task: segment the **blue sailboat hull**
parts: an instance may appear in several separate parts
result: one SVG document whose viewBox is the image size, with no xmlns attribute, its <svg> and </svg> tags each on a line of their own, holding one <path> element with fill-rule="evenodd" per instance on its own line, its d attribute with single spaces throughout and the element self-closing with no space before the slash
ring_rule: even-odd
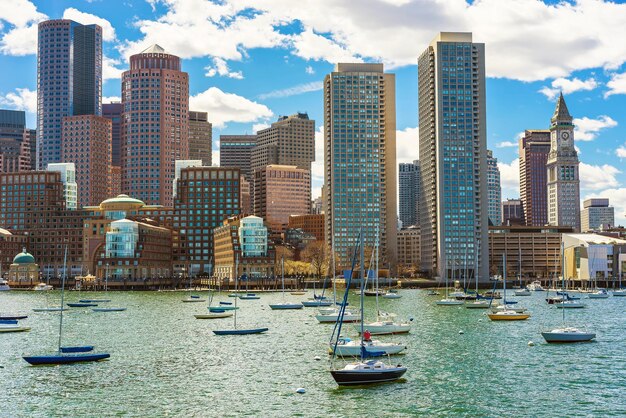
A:
<svg viewBox="0 0 626 418">
<path fill-rule="evenodd" d="M 221 312 L 233 310 L 238 310 L 239 308 L 240 307 L 228 306 L 217 306 L 215 307 L 209 307 L 209 312 Z"/>
<path fill-rule="evenodd" d="M 15 315 L 17 316 L 3 315 L 5 316 L 0 316 L 0 320 L 17 320 L 24 319 L 28 317 L 27 315 Z"/>
<path fill-rule="evenodd" d="M 109 302 L 112 300 L 108 299 L 80 299 L 79 302 L 82 303 L 100 303 Z"/>
<path fill-rule="evenodd" d="M 258 328 L 256 329 L 251 329 L 229 330 L 213 330 L 213 333 L 217 335 L 238 335 L 259 334 L 265 332 L 269 330 L 269 328 Z"/>
<path fill-rule="evenodd" d="M 97 304 L 93 303 L 67 303 L 67 306 L 72 307 L 93 307 L 98 306 Z"/>
<path fill-rule="evenodd" d="M 60 354 L 56 354 L 37 356 L 23 356 L 23 359 L 31 365 L 41 365 L 64 364 L 69 364 L 83 362 L 93 362 L 109 358 L 111 354 L 105 353 L 92 353 L 88 354 L 82 353 L 62 353 Z"/>
<path fill-rule="evenodd" d="M 303 304 L 271 304 L 269 305 L 272 310 L 290 310 L 301 309 L 303 308 Z"/>
</svg>

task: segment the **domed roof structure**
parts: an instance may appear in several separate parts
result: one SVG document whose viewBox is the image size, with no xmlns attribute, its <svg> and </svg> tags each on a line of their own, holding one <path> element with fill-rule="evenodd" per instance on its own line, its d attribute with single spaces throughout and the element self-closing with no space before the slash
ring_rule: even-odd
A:
<svg viewBox="0 0 626 418">
<path fill-rule="evenodd" d="M 105 211 L 118 210 L 129 210 L 138 209 L 146 205 L 144 202 L 138 199 L 132 198 L 125 194 L 121 194 L 116 197 L 107 199 L 100 203 L 100 208 Z"/>
<path fill-rule="evenodd" d="M 16 255 L 13 260 L 13 264 L 33 264 L 35 263 L 35 259 L 30 253 L 26 252 L 26 251 L 25 247 L 22 252 Z"/>
</svg>

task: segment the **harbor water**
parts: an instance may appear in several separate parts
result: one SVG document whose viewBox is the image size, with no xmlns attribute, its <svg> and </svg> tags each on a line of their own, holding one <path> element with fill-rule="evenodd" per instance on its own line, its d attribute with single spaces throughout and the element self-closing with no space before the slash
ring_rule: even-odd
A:
<svg viewBox="0 0 626 418">
<path fill-rule="evenodd" d="M 391 357 L 391 362 L 409 367 L 401 381 L 365 387 L 339 388 L 329 373 L 328 344 L 333 325 L 317 323 L 314 308 L 273 312 L 267 305 L 283 301 L 280 293 L 262 294 L 259 300 L 238 300 L 237 325 L 244 328 L 269 327 L 267 334 L 242 336 L 215 336 L 211 330 L 232 328 L 232 318 L 199 321 L 192 315 L 207 312 L 206 303 L 182 303 L 187 292 L 108 292 L 111 302 L 100 305 L 125 306 L 127 311 L 97 313 L 83 307 L 64 312 L 63 345 L 92 345 L 111 354 L 111 359 L 98 363 L 37 367 L 29 366 L 20 356 L 55 351 L 58 337 L 58 312 L 35 313 L 31 309 L 59 303 L 60 292 L 0 292 L 0 313 L 26 313 L 30 316 L 19 323 L 32 327 L 30 332 L 0 334 L 0 417 L 101 416 L 174 416 L 197 417 L 230 416 L 280 417 L 374 416 L 378 417 L 449 416 L 626 416 L 626 298 L 580 299 L 588 306 L 566 311 L 566 324 L 597 332 L 596 342 L 558 345 L 546 344 L 539 333 L 563 324 L 560 310 L 544 301 L 547 292 L 534 292 L 530 297 L 513 297 L 532 312 L 530 320 L 490 322 L 483 310 L 471 310 L 461 306 L 434 306 L 442 296 L 428 296 L 424 290 L 400 290 L 401 300 L 380 299 L 381 311 L 398 313 L 398 319 L 414 318 L 411 334 L 374 337 L 383 341 L 397 341 L 409 346 L 405 355 Z M 375 318 L 375 297 L 366 297 L 365 319 Z M 345 323 L 342 335 L 357 338 L 353 325 Z M 102 292 L 82 292 L 79 298 L 104 298 Z M 285 295 L 285 300 L 296 302 L 313 296 L 311 292 L 304 296 Z M 78 292 L 66 292 L 66 302 L 78 301 Z M 213 300 L 233 302 L 233 298 L 217 294 Z M 351 307 L 358 305 L 358 296 L 350 294 Z M 306 394 L 295 393 L 296 388 L 305 388 Z"/>
</svg>

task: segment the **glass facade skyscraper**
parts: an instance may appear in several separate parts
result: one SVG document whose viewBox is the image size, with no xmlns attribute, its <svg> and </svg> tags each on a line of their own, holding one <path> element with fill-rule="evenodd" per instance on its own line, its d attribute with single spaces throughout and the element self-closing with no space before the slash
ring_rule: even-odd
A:
<svg viewBox="0 0 626 418">
<path fill-rule="evenodd" d="M 419 123 L 419 154 L 421 177 L 420 218 L 421 242 L 421 269 L 435 276 L 443 277 L 451 275 L 453 271 L 462 272 L 472 278 L 477 274 L 480 281 L 488 281 L 488 246 L 486 118 L 485 105 L 485 73 L 484 44 L 472 42 L 472 33 L 459 33 L 441 32 L 431 43 L 418 59 Z"/>
<path fill-rule="evenodd" d="M 489 224 L 496 226 L 500 225 L 502 222 L 502 198 L 500 172 L 497 163 L 497 158 L 493 157 L 493 153 L 491 150 L 487 150 L 487 176 L 488 198 L 488 214 Z"/>
<path fill-rule="evenodd" d="M 411 163 L 399 163 L 399 218 L 404 228 L 418 224 L 418 216 L 419 208 L 418 204 L 419 198 L 419 188 L 420 184 L 419 175 L 419 160 L 416 160 Z"/>
<path fill-rule="evenodd" d="M 381 267 L 394 267 L 396 254 L 397 207 L 396 188 L 396 160 L 395 75 L 383 72 L 383 64 L 340 64 L 324 79 L 324 101 L 325 193 L 326 235 L 328 244 L 333 247 L 343 267 L 348 268 L 352 250 L 358 242 L 359 229 L 363 228 L 365 246 L 372 247 L 378 242 L 380 246 Z"/>
<path fill-rule="evenodd" d="M 41 169 L 46 167 L 48 163 L 61 163 L 62 119 L 67 116 L 84 115 L 101 115 L 102 81 L 102 28 L 97 25 L 83 25 L 67 19 L 42 21 L 38 26 L 37 81 L 37 166 Z"/>
</svg>

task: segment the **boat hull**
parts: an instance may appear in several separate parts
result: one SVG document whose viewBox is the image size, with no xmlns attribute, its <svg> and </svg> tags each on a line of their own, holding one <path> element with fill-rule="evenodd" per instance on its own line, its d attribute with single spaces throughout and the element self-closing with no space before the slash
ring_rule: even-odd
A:
<svg viewBox="0 0 626 418">
<path fill-rule="evenodd" d="M 541 333 L 547 343 L 566 343 L 585 342 L 590 341 L 596 337 L 596 333 L 573 333 L 543 332 Z"/>
<path fill-rule="evenodd" d="M 240 307 L 230 306 L 225 305 L 223 306 L 209 307 L 209 312 L 216 312 L 225 311 L 238 310 L 239 308 Z"/>
<path fill-rule="evenodd" d="M 242 300 L 256 300 L 261 298 L 258 296 L 239 296 L 239 299 Z"/>
<path fill-rule="evenodd" d="M 69 364 L 83 362 L 93 362 L 103 360 L 109 358 L 111 354 L 105 353 L 93 353 L 89 354 L 79 353 L 75 354 L 71 352 L 66 354 L 56 354 L 40 356 L 23 356 L 23 359 L 31 365 L 44 365 Z"/>
<path fill-rule="evenodd" d="M 488 309 L 489 307 L 489 303 L 479 302 L 475 303 L 470 303 L 465 305 L 466 308 L 469 309 Z"/>
<path fill-rule="evenodd" d="M 6 315 L 4 316 L 0 316 L 0 320 L 18 320 L 25 319 L 29 316 L 25 315 L 16 315 L 12 316 L 10 315 Z"/>
<path fill-rule="evenodd" d="M 389 299 L 398 299 L 402 297 L 402 296 L 396 293 L 389 293 L 382 295 L 382 298 Z"/>
<path fill-rule="evenodd" d="M 329 301 L 315 300 L 317 301 L 305 301 L 301 302 L 304 307 L 320 307 L 331 306 L 333 302 Z"/>
<path fill-rule="evenodd" d="M 207 314 L 196 314 L 194 315 L 196 319 L 215 319 L 231 317 L 233 316 L 233 313 L 211 313 Z"/>
<path fill-rule="evenodd" d="M 366 352 L 379 356 L 386 355 L 391 355 L 398 354 L 405 350 L 407 347 L 403 345 L 393 344 L 385 344 L 381 345 L 365 346 Z M 338 344 L 336 348 L 336 355 L 348 357 L 349 356 L 360 356 L 361 352 L 361 345 L 346 345 Z M 331 344 L 329 350 L 329 354 L 333 353 L 334 344 Z"/>
<path fill-rule="evenodd" d="M 95 312 L 115 312 L 126 311 L 127 308 L 121 308 L 112 307 L 108 308 L 92 308 L 92 311 Z"/>
<path fill-rule="evenodd" d="M 391 370 L 386 370 L 380 371 L 374 370 L 370 371 L 356 370 L 331 370 L 331 374 L 338 385 L 359 385 L 379 383 L 395 381 L 403 376 L 407 369 L 403 367 L 399 367 Z"/>
<path fill-rule="evenodd" d="M 271 304 L 269 305 L 272 310 L 295 310 L 302 309 L 304 305 L 300 304 Z"/>
<path fill-rule="evenodd" d="M 398 334 L 409 333 L 412 325 L 406 324 L 383 324 L 379 325 L 373 324 L 364 324 L 363 328 L 370 332 L 371 335 L 387 335 Z M 360 335 L 360 325 L 357 330 Z"/>
<path fill-rule="evenodd" d="M 508 321 L 525 320 L 529 318 L 530 314 L 517 313 L 515 314 L 509 314 L 505 315 L 501 313 L 491 313 L 493 314 L 488 314 L 489 319 L 493 321 Z"/>
<path fill-rule="evenodd" d="M 93 303 L 67 303 L 67 306 L 72 307 L 94 307 L 98 306 L 97 304 Z"/>
<path fill-rule="evenodd" d="M 112 300 L 108 299 L 82 299 L 78 301 L 82 303 L 102 303 L 109 302 Z"/>
<path fill-rule="evenodd" d="M 321 323 L 336 323 L 338 319 L 338 315 L 316 315 L 316 319 Z M 360 317 L 357 315 L 344 315 L 343 322 L 346 323 L 356 322 L 360 322 Z"/>
<path fill-rule="evenodd" d="M 256 329 L 251 329 L 229 330 L 213 330 L 214 335 L 241 335 L 258 334 L 263 333 L 269 330 L 269 328 L 258 328 Z"/>
<path fill-rule="evenodd" d="M 187 303 L 202 302 L 206 302 L 206 299 L 194 298 L 190 298 L 186 299 L 184 299 L 181 301 Z"/>
<path fill-rule="evenodd" d="M 441 306 L 457 306 L 465 304 L 463 303 L 465 302 L 461 300 L 451 299 L 445 300 L 445 299 L 436 302 L 436 305 Z"/>
<path fill-rule="evenodd" d="M 28 331 L 30 331 L 31 327 L 15 326 L 0 326 L 0 333 L 22 332 Z"/>
<path fill-rule="evenodd" d="M 36 312 L 54 312 L 67 311 L 68 309 L 69 308 L 54 307 L 50 307 L 48 308 L 33 308 L 33 311 Z"/>
</svg>

